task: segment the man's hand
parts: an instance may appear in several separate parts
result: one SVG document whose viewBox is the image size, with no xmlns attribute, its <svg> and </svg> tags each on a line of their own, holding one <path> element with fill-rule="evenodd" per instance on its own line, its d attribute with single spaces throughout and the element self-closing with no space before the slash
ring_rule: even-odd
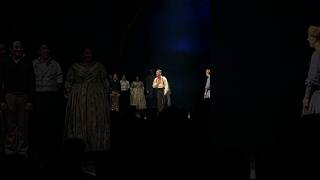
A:
<svg viewBox="0 0 320 180">
<path fill-rule="evenodd" d="M 303 101 L 303 106 L 304 108 L 308 108 L 309 104 L 309 99 L 308 98 L 304 98 Z"/>
</svg>

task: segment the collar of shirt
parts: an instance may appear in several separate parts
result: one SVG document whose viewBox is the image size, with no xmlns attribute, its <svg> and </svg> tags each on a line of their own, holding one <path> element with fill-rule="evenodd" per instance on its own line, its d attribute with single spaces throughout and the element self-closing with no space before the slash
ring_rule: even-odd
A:
<svg viewBox="0 0 320 180">
<path fill-rule="evenodd" d="M 52 60 L 54 60 L 50 57 L 49 56 L 48 61 L 44 62 L 46 61 L 41 61 L 41 57 L 40 56 L 37 60 L 37 64 L 46 63 L 47 65 L 52 64 Z"/>
</svg>

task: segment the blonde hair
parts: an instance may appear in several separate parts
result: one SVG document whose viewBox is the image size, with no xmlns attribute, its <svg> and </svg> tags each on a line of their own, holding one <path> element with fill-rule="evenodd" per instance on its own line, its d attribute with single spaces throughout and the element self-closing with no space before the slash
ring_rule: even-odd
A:
<svg viewBox="0 0 320 180">
<path fill-rule="evenodd" d="M 316 49 L 320 49 L 320 27 L 318 26 L 309 26 L 308 31 L 308 39 L 309 39 L 313 38 L 314 40 L 314 45 L 313 45 Z"/>
<path fill-rule="evenodd" d="M 311 37 L 318 39 L 320 39 L 320 27 L 316 26 L 310 26 L 308 29 L 308 36 Z"/>
</svg>

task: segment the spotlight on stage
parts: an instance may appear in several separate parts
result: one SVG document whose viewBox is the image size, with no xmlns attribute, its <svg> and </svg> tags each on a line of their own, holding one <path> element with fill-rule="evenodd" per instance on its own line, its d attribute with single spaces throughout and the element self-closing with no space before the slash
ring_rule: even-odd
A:
<svg viewBox="0 0 320 180">
<path fill-rule="evenodd" d="M 159 8 L 155 9 L 152 19 L 152 53 L 154 57 L 152 58 L 153 64 L 163 69 L 163 73 L 168 79 L 172 91 L 173 101 L 173 105 L 180 107 L 193 107 L 195 102 L 199 98 L 197 92 L 198 87 L 202 85 L 198 83 L 202 80 L 201 78 L 200 66 L 202 66 L 209 61 L 210 47 L 211 24 L 210 7 L 210 0 L 186 0 L 180 1 L 164 0 L 159 2 Z"/>
</svg>

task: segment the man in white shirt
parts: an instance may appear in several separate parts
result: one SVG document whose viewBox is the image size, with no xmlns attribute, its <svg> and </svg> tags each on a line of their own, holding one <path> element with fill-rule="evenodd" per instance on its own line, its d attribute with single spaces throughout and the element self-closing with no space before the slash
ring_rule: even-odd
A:
<svg viewBox="0 0 320 180">
<path fill-rule="evenodd" d="M 167 100 L 166 100 L 169 90 L 169 85 L 167 80 L 166 77 L 162 76 L 162 70 L 158 69 L 156 72 L 156 77 L 153 82 L 153 85 L 152 85 L 156 92 L 157 105 L 158 111 L 159 112 L 163 111 L 167 102 Z"/>
<path fill-rule="evenodd" d="M 56 153 L 60 142 L 59 135 L 60 122 L 59 119 L 58 112 L 59 97 L 58 92 L 62 86 L 63 80 L 63 73 L 59 63 L 52 58 L 50 54 L 50 48 L 46 42 L 41 42 L 39 49 L 39 57 L 32 62 L 34 70 L 35 78 L 36 89 L 35 100 L 35 117 L 33 125 L 32 123 L 33 129 L 32 136 L 34 144 L 34 152 L 37 157 L 37 161 L 42 165 L 50 162 L 48 154 Z"/>
<path fill-rule="evenodd" d="M 120 81 L 121 92 L 120 99 L 120 109 L 122 113 L 123 116 L 124 114 L 127 110 L 130 104 L 130 84 L 128 80 L 126 79 L 126 75 L 124 74 L 123 73 L 122 78 Z"/>
</svg>

